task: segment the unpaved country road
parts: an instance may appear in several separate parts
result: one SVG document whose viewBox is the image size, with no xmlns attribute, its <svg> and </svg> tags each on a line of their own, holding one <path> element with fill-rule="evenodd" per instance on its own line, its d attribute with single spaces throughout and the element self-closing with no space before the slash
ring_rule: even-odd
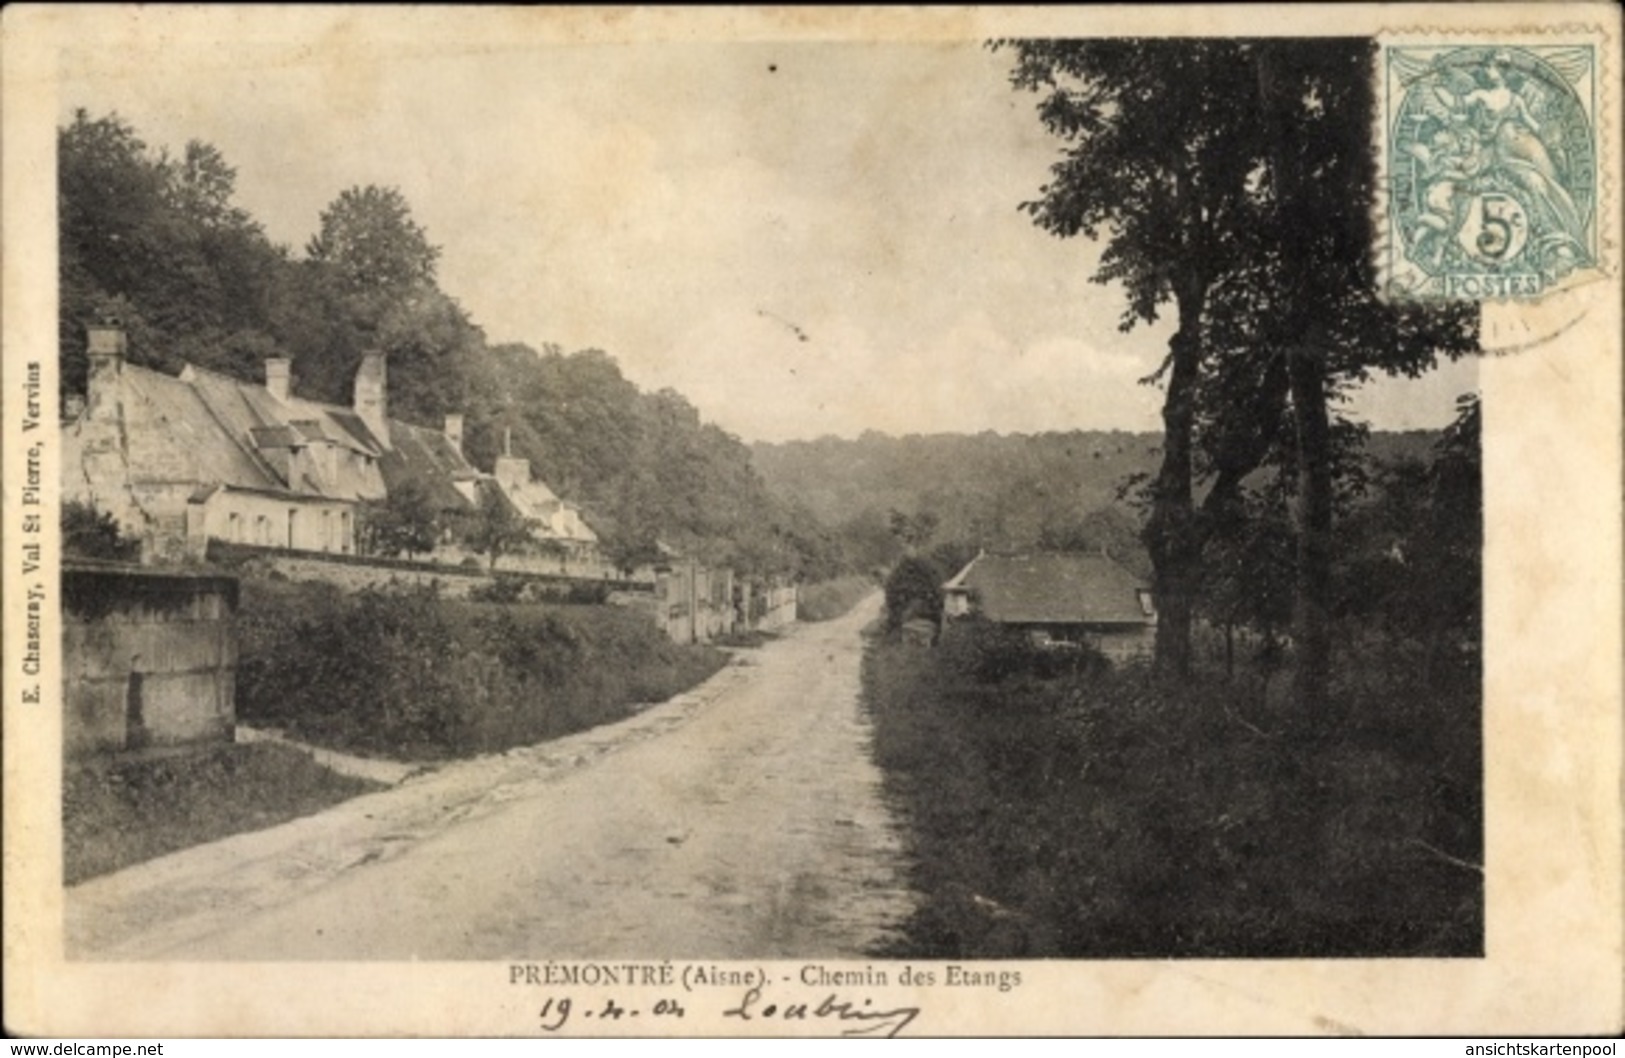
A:
<svg viewBox="0 0 1625 1058">
<path fill-rule="evenodd" d="M 860 629 L 877 616 L 880 599 L 873 595 L 840 621 L 796 627 L 786 638 L 747 652 L 701 688 L 618 724 L 492 758 L 452 765 L 305 819 L 187 851 L 77 886 L 67 893 L 68 952 L 80 958 L 422 960 L 587 957 L 859 957 L 885 939 L 908 912 L 897 833 L 882 804 L 859 701 Z"/>
</svg>

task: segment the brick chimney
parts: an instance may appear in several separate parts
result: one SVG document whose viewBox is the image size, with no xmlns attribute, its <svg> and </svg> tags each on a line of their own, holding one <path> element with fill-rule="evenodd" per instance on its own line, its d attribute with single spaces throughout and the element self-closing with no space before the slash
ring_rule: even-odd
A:
<svg viewBox="0 0 1625 1058">
<path fill-rule="evenodd" d="M 289 399 L 291 382 L 291 360 L 283 357 L 270 357 L 264 361 L 265 385 L 271 395 L 280 402 L 286 403 Z"/>
<path fill-rule="evenodd" d="M 391 448 L 388 425 L 387 392 L 387 363 L 385 354 L 379 351 L 370 351 L 364 354 L 355 379 L 353 409 L 385 449 Z"/>
<path fill-rule="evenodd" d="M 463 451 L 464 416 L 460 414 L 447 414 L 445 421 L 445 434 L 460 455 Z"/>
<path fill-rule="evenodd" d="M 116 322 L 87 326 L 87 352 L 89 363 L 87 386 L 87 417 L 95 418 L 106 402 L 116 399 L 114 392 L 121 378 L 127 347 L 126 334 Z"/>
</svg>

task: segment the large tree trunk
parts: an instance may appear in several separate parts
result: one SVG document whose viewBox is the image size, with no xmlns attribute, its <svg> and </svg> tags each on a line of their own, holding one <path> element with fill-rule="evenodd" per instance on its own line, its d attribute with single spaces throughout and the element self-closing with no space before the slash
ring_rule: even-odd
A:
<svg viewBox="0 0 1625 1058">
<path fill-rule="evenodd" d="M 1331 585 L 1333 482 L 1325 372 L 1326 349 L 1305 346 L 1293 350 L 1290 364 L 1293 414 L 1297 454 L 1297 534 L 1294 621 L 1295 661 L 1292 693 L 1300 709 L 1310 716 L 1322 713 L 1328 701 L 1331 644 L 1328 608 Z"/>
<path fill-rule="evenodd" d="M 1200 327 L 1204 301 L 1200 293 L 1188 292 L 1179 297 L 1179 328 L 1170 343 L 1170 366 L 1168 390 L 1163 410 L 1165 432 L 1161 467 L 1153 487 L 1153 509 L 1144 534 L 1154 569 L 1154 590 L 1158 619 L 1155 642 L 1155 667 L 1160 674 L 1181 679 L 1190 676 L 1192 665 L 1191 639 L 1193 604 L 1201 549 L 1192 497 L 1192 439 L 1195 415 L 1195 395 L 1200 363 Z"/>
<path fill-rule="evenodd" d="M 1317 220 L 1306 200 L 1312 178 L 1302 171 L 1300 153 L 1292 149 L 1296 129 L 1291 110 L 1303 87 L 1290 76 L 1282 78 L 1269 47 L 1260 50 L 1257 69 L 1261 94 L 1273 128 L 1273 170 L 1282 206 L 1280 218 L 1289 340 L 1299 343 L 1289 350 L 1287 365 L 1296 448 L 1296 563 L 1293 620 L 1294 658 L 1292 692 L 1301 716 L 1322 718 L 1327 707 L 1330 672 L 1329 608 L 1331 585 L 1333 475 L 1328 402 L 1326 330 L 1314 315 L 1318 307 L 1309 303 L 1310 270 L 1316 266 L 1300 240 L 1313 231 Z"/>
</svg>

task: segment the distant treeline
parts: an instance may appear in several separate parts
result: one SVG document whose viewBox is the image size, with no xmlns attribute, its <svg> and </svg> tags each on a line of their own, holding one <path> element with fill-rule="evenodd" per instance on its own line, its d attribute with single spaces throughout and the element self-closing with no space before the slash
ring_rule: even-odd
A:
<svg viewBox="0 0 1625 1058">
<path fill-rule="evenodd" d="M 1108 550 L 1144 575 L 1151 573 L 1140 537 L 1135 485 L 1154 472 L 1161 458 L 1161 434 L 1148 432 L 1078 431 L 1031 434 L 947 434 L 892 436 L 870 431 L 855 439 L 829 438 L 753 445 L 754 464 L 776 496 L 796 498 L 822 524 L 831 528 L 860 569 L 890 565 L 906 546 L 902 538 L 923 519 L 928 530 L 920 544 L 951 542 L 993 548 L 1064 547 Z M 1372 467 L 1408 460 L 1428 460 L 1438 431 L 1372 432 L 1363 439 L 1363 460 Z"/>
</svg>

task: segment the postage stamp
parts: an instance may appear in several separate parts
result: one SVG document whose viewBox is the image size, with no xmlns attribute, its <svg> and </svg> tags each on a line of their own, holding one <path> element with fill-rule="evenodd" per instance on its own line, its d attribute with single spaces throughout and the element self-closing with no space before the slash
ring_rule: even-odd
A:
<svg viewBox="0 0 1625 1058">
<path fill-rule="evenodd" d="M 1426 300 L 1533 300 L 1592 276 L 1601 266 L 1598 170 L 1600 136 L 1598 100 L 1599 50 L 1593 40 L 1528 45 L 1435 43 L 1385 45 L 1381 55 L 1383 126 L 1379 139 L 1387 187 L 1381 260 L 1390 297 Z"/>
</svg>

